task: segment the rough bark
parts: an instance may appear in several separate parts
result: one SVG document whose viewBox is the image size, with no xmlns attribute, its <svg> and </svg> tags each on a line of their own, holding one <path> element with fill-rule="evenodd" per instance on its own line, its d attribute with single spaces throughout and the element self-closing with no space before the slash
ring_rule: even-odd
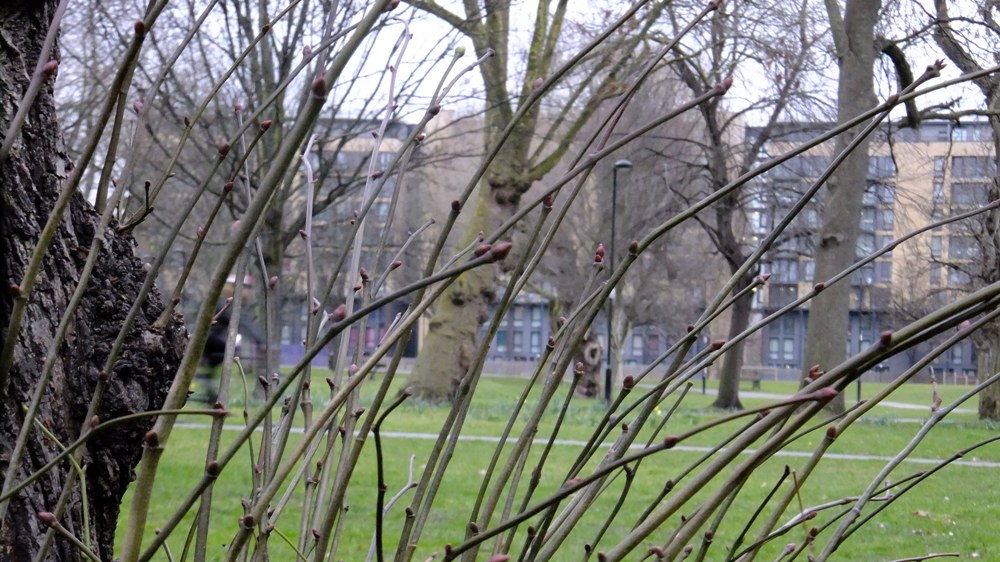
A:
<svg viewBox="0 0 1000 562">
<path fill-rule="evenodd" d="M 103 363 L 145 276 L 142 263 L 133 256 L 133 240 L 113 232 L 106 234 L 97 267 L 63 346 L 38 417 L 64 444 L 73 441 L 79 433 Z M 0 390 L 0 477 L 10 461 L 11 453 L 50 341 L 75 287 L 99 218 L 79 194 L 73 200 L 49 250 L 19 332 L 8 386 Z M 0 164 L 0 283 L 5 287 L 18 284 L 70 166 L 62 148 L 55 115 L 51 77 L 38 97 L 8 159 Z M 98 413 L 101 420 L 158 408 L 164 398 L 184 345 L 185 333 L 180 321 L 173 322 L 163 334 L 147 330 L 161 310 L 158 294 L 146 304 L 110 376 L 109 385 Z M 82 461 L 86 468 L 89 505 L 83 506 L 78 493 L 73 494 L 59 522 L 82 539 L 82 509 L 89 510 L 94 551 L 104 560 L 111 560 L 120 500 L 132 477 L 132 470 L 140 456 L 142 438 L 151 421 L 122 425 L 93 438 Z M 0 130 L 4 134 L 30 79 L 56 2 L 17 1 L 0 3 Z M 68 479 L 69 465 L 64 462 L 14 497 L 0 531 L 0 560 L 31 560 L 47 533 L 36 515 L 39 511 L 53 511 Z M 39 469 L 60 451 L 37 430 L 32 433 L 18 475 L 18 480 Z M 57 539 L 47 560 L 83 560 L 83 556 L 65 540 Z M 14 298 L 6 290 L 0 299 L 0 322 L 6 338 Z"/>
<path fill-rule="evenodd" d="M 876 51 L 873 45 L 874 29 L 880 4 L 880 0 L 847 0 L 842 21 L 837 2 L 828 1 L 827 6 L 839 62 L 838 105 L 838 121 L 844 122 L 875 105 L 874 86 L 874 64 Z M 823 220 L 816 255 L 816 279 L 828 279 L 851 265 L 856 260 L 856 245 L 860 227 L 859 221 L 868 168 L 868 141 L 858 146 L 836 171 L 828 183 Z M 821 369 L 828 369 L 842 362 L 846 356 L 851 284 L 845 280 L 824 290 L 812 302 L 809 315 L 805 366 L 819 364 Z M 840 153 L 858 134 L 860 126 L 838 136 L 834 152 Z M 836 412 L 844 411 L 844 399 L 842 393 L 829 403 L 829 408 Z"/>
</svg>

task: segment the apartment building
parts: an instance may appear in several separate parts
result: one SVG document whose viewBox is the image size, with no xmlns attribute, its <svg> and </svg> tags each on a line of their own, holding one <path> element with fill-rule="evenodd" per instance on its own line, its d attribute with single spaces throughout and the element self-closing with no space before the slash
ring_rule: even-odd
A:
<svg viewBox="0 0 1000 562">
<path fill-rule="evenodd" d="M 858 257 L 866 256 L 898 237 L 932 222 L 983 205 L 996 172 L 989 127 L 984 121 L 955 122 L 929 121 L 917 129 L 881 130 L 870 151 L 869 171 L 860 220 L 862 232 L 857 245 Z M 851 355 L 875 342 L 880 333 L 944 303 L 975 286 L 976 260 L 984 238 L 979 235 L 982 222 L 970 220 L 937 229 L 906 243 L 856 272 L 851 278 L 850 327 L 845 347 Z M 769 314 L 809 291 L 816 282 L 813 257 L 823 204 L 821 192 L 792 223 L 767 256 L 761 268 L 772 275 L 767 286 L 755 294 L 754 307 L 759 318 Z M 813 149 L 766 174 L 749 188 L 750 198 L 747 208 L 748 235 L 752 242 L 766 236 L 832 160 L 832 144 Z M 802 369 L 809 312 L 808 303 L 774 321 L 761 332 L 760 361 L 766 367 Z M 957 346 L 930 367 L 945 378 L 975 375 L 976 357 L 971 341 Z M 781 154 L 830 127 L 825 123 L 787 123 L 762 157 Z M 924 349 L 916 349 L 874 369 L 877 376 L 895 374 L 910 366 Z M 758 134 L 760 130 L 748 129 L 748 135 Z"/>
<path fill-rule="evenodd" d="M 387 169 L 413 130 L 413 125 L 395 121 L 389 123 L 381 137 L 378 152 L 373 154 L 373 131 L 380 129 L 381 121 L 369 119 L 338 119 L 320 124 L 326 133 L 309 159 L 317 179 L 323 184 L 317 197 L 329 197 L 335 202 L 319 210 L 313 219 L 314 239 L 314 253 L 317 263 L 334 262 L 349 244 L 350 227 L 365 203 L 364 187 L 374 158 L 374 170 L 381 172 Z M 374 272 L 376 253 L 382 248 L 379 264 L 384 267 L 406 239 L 406 231 L 412 228 L 405 213 L 397 213 L 390 226 L 393 201 L 405 200 L 408 194 L 399 191 L 398 174 L 387 176 L 381 190 L 373 194 L 373 203 L 366 217 L 366 227 L 362 247 L 362 265 Z M 302 251 L 292 252 L 284 269 L 294 278 L 291 282 L 302 290 L 287 292 L 281 306 L 281 327 L 282 363 L 293 363 L 304 355 L 302 343 L 306 335 L 308 308 L 304 300 L 305 272 Z M 362 354 L 372 353 L 388 330 L 397 315 L 406 309 L 407 302 L 396 302 L 374 311 L 368 316 L 363 334 L 356 325 L 349 334 L 351 352 L 359 347 Z M 407 356 L 414 356 L 417 348 L 416 334 L 407 346 Z M 411 171 L 407 175 L 408 186 L 421 181 L 420 174 Z M 392 286 L 404 272 L 400 272 L 387 281 Z M 325 364 L 325 351 L 315 362 Z M 354 306 L 359 307 L 362 301 L 358 297 Z M 300 204 L 306 204 L 302 194 Z"/>
</svg>

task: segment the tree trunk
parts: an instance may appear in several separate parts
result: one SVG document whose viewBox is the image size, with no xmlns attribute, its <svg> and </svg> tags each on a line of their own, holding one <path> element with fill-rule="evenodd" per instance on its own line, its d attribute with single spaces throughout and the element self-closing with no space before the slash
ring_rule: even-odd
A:
<svg viewBox="0 0 1000 562">
<path fill-rule="evenodd" d="M 497 281 L 494 266 L 476 268 L 460 276 L 440 298 L 429 325 L 428 331 L 415 363 L 408 385 L 416 397 L 433 402 L 450 400 L 458 384 L 467 373 L 476 355 L 480 327 L 487 319 L 490 305 L 495 295 Z M 491 190 L 484 185 L 477 200 L 475 213 L 466 229 L 466 233 L 476 233 L 488 230 L 500 210 L 495 210 Z M 462 244 L 472 243 L 472 239 L 467 239 Z"/>
<path fill-rule="evenodd" d="M 576 396 L 588 398 L 598 398 L 601 394 L 601 390 L 604 386 L 604 380 L 601 369 L 606 354 L 595 333 L 591 330 L 583 340 L 574 348 L 574 365 L 582 364 L 583 372 L 574 392 Z"/>
<path fill-rule="evenodd" d="M 850 266 L 856 260 L 856 245 L 860 227 L 859 223 L 868 170 L 868 140 L 857 147 L 836 171 L 828 183 L 823 220 L 816 256 L 816 279 L 825 281 Z M 880 0 L 847 0 L 842 22 L 836 3 L 827 3 L 839 60 L 838 121 L 844 122 L 875 106 L 873 78 L 876 51 L 873 45 L 874 29 L 880 4 Z M 809 315 L 805 366 L 818 365 L 825 371 L 845 360 L 849 318 L 850 280 L 845 280 L 826 289 L 813 299 Z M 859 126 L 837 137 L 835 153 L 840 153 L 858 135 Z M 844 399 L 841 393 L 829 403 L 829 408 L 838 413 L 844 410 Z"/>
<path fill-rule="evenodd" d="M 142 263 L 133 256 L 131 238 L 111 232 L 104 235 L 103 249 L 68 336 L 62 347 L 37 418 L 63 443 L 73 442 L 84 423 L 88 406 L 110 348 L 145 277 Z M 79 276 L 99 218 L 78 192 L 51 244 L 28 304 L 15 347 L 9 382 L 0 392 L 0 479 L 11 461 L 12 449 L 25 416 L 23 406 L 29 403 L 51 340 Z M 35 101 L 6 162 L 0 162 L 0 281 L 4 288 L 20 284 L 25 268 L 70 167 L 59 137 L 50 77 Z M 98 415 L 101 420 L 158 408 L 165 396 L 187 337 L 181 323 L 175 320 L 162 334 L 147 330 L 163 308 L 155 293 L 143 308 L 114 367 Z M 78 491 L 71 495 L 59 522 L 82 540 L 82 508 L 89 511 L 93 549 L 103 560 L 111 560 L 120 500 L 132 478 L 132 471 L 141 454 L 142 439 L 152 420 L 117 426 L 92 438 L 81 463 L 86 465 L 88 504 L 83 506 Z M 57 1 L 23 1 L 0 3 L 0 136 L 5 135 L 34 69 Z M 47 529 L 36 516 L 39 511 L 54 511 L 66 485 L 69 463 L 62 463 L 13 497 L 5 518 L 0 524 L 0 560 L 31 560 L 45 539 Z M 60 449 L 38 430 L 32 432 L 16 478 L 23 479 L 57 455 Z M 83 560 L 82 554 L 62 538 L 56 540 L 46 560 Z M 14 298 L 5 289 L 0 300 L 0 322 L 6 339 Z"/>
<path fill-rule="evenodd" d="M 745 340 L 736 343 L 724 356 L 720 374 L 718 394 L 713 404 L 715 408 L 731 410 L 742 410 L 743 406 L 739 398 L 739 385 L 743 362 L 743 356 Z M 734 302 L 731 311 L 729 334 L 730 342 L 749 327 L 752 301 L 752 294 L 748 294 Z M 744 289 L 752 282 L 753 277 L 744 277 L 740 284 L 734 289 L 734 293 Z"/>
<path fill-rule="evenodd" d="M 983 327 L 975 338 L 975 342 L 977 354 L 977 378 L 981 381 L 1000 371 L 1000 325 L 994 322 Z M 978 396 L 978 412 L 980 419 L 995 420 L 1000 420 L 1000 384 L 993 383 L 982 390 Z"/>
</svg>

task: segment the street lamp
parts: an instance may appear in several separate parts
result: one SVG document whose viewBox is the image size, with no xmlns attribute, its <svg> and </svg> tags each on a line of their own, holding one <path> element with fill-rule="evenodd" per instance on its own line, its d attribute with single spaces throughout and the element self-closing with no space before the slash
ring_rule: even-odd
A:
<svg viewBox="0 0 1000 562">
<path fill-rule="evenodd" d="M 609 273 L 613 273 L 615 265 L 614 254 L 615 245 L 616 207 L 618 174 L 619 170 L 628 170 L 632 168 L 632 163 L 626 159 L 622 159 L 615 162 L 613 169 L 612 182 L 611 229 L 611 237 L 608 252 L 608 261 Z M 612 344 L 613 338 L 612 333 L 614 296 L 615 292 L 613 287 L 608 301 L 607 324 L 607 339 L 608 343 L 606 355 L 605 388 L 605 401 L 610 404 L 611 400 L 612 370 Z"/>
</svg>

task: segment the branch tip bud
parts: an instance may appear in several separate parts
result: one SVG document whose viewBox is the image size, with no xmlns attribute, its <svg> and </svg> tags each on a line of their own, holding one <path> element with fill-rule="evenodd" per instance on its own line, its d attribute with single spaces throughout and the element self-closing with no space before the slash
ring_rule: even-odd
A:
<svg viewBox="0 0 1000 562">
<path fill-rule="evenodd" d="M 495 245 L 490 251 L 494 262 L 501 261 L 509 254 L 512 248 L 513 244 L 510 242 L 502 242 Z"/>
<path fill-rule="evenodd" d="M 324 77 L 320 76 L 314 80 L 311 88 L 313 96 L 322 99 L 326 97 L 327 93 L 327 86 L 326 81 Z"/>
<path fill-rule="evenodd" d="M 879 344 L 883 347 L 889 347 L 892 343 L 892 336 L 893 334 L 891 330 L 887 330 L 880 333 Z"/>
</svg>

